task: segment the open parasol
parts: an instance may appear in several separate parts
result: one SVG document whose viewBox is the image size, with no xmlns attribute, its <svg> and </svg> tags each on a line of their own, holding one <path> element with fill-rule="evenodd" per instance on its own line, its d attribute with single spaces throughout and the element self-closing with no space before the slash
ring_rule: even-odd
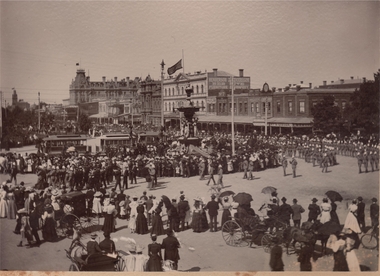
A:
<svg viewBox="0 0 380 276">
<path fill-rule="evenodd" d="M 325 194 L 332 202 L 336 202 L 337 201 L 342 202 L 343 198 L 338 192 L 330 190 L 331 191 L 327 191 Z"/>
<path fill-rule="evenodd" d="M 251 195 L 247 193 L 243 192 L 236 194 L 233 198 L 235 202 L 239 203 L 239 205 L 251 204 L 250 203 L 252 200 L 253 202 L 253 199 Z"/>
<path fill-rule="evenodd" d="M 232 195 L 236 194 L 232 191 L 225 191 L 221 193 L 220 192 L 219 197 L 223 197 Z"/>
<path fill-rule="evenodd" d="M 163 195 L 161 196 L 164 204 L 166 208 L 166 209 L 170 209 L 172 206 L 172 205 L 170 200 L 167 196 Z"/>
<path fill-rule="evenodd" d="M 277 188 L 270 186 L 266 186 L 268 187 L 264 187 L 261 192 L 262 193 L 267 194 L 271 194 L 276 191 L 277 191 Z"/>
</svg>

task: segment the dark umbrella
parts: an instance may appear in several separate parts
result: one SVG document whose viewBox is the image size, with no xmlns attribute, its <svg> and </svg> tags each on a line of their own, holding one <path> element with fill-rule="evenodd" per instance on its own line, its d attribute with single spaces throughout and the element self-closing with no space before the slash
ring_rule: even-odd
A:
<svg viewBox="0 0 380 276">
<path fill-rule="evenodd" d="M 166 208 L 166 209 L 170 209 L 172 206 L 172 205 L 170 200 L 167 196 L 163 195 L 161 196 L 163 201 Z"/>
<path fill-rule="evenodd" d="M 235 202 L 239 203 L 239 205 L 251 204 L 250 203 L 252 200 L 253 202 L 253 199 L 251 195 L 247 193 L 243 192 L 241 193 L 236 194 L 233 198 Z"/>
<path fill-rule="evenodd" d="M 328 191 L 324 194 L 333 202 L 334 202 L 338 201 L 340 202 L 344 199 L 343 198 L 338 192 L 334 191 L 330 191 L 332 190 Z"/>
<path fill-rule="evenodd" d="M 277 190 L 276 188 L 271 186 L 266 186 L 268 187 L 263 188 L 261 192 L 261 193 L 268 194 L 272 194 L 272 193 L 277 191 Z"/>
<path fill-rule="evenodd" d="M 222 192 L 219 196 L 219 197 L 223 197 L 228 196 L 235 194 L 233 191 L 226 191 Z"/>
</svg>

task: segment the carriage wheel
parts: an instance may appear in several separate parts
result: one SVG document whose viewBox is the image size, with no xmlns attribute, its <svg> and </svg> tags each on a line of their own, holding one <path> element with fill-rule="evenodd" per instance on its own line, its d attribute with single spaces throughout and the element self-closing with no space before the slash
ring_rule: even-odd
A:
<svg viewBox="0 0 380 276">
<path fill-rule="evenodd" d="M 369 249 L 373 249 L 377 248 L 378 244 L 378 240 L 375 234 L 369 233 L 370 234 L 366 234 L 361 237 L 361 242 L 364 248 Z"/>
<path fill-rule="evenodd" d="M 72 263 L 69 268 L 69 271 L 80 271 L 78 266 L 74 263 Z"/>
<path fill-rule="evenodd" d="M 226 222 L 225 222 L 222 227 L 222 235 L 227 245 L 234 246 L 239 246 L 244 238 L 246 236 L 245 235 L 240 226 L 237 222 L 231 220 Z"/>
<path fill-rule="evenodd" d="M 126 267 L 126 264 L 123 258 L 119 256 L 118 258 L 118 262 L 115 265 L 115 271 L 125 271 Z"/>
<path fill-rule="evenodd" d="M 72 238 L 73 232 L 74 234 L 74 229 L 78 231 L 79 231 L 82 229 L 80 221 L 78 217 L 72 214 L 66 214 L 60 219 L 59 224 L 60 222 L 60 228 L 64 229 L 64 233 L 65 233 L 67 237 Z"/>
<path fill-rule="evenodd" d="M 272 236 L 268 234 L 266 234 L 262 237 L 261 242 L 261 244 L 263 248 L 266 253 L 270 253 L 270 251 L 273 245 L 272 240 Z"/>
<path fill-rule="evenodd" d="M 94 210 L 93 209 L 90 215 L 83 217 L 80 218 L 80 223 L 84 231 L 90 233 L 97 230 L 95 226 L 99 225 L 99 217 L 97 216 L 96 215 Z"/>
</svg>

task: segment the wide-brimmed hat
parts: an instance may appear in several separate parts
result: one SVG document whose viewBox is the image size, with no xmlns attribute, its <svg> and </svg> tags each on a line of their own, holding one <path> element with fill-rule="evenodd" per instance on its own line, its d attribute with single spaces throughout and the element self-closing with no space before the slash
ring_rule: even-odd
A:
<svg viewBox="0 0 380 276">
<path fill-rule="evenodd" d="M 144 248 L 145 247 L 143 247 L 139 245 L 137 245 L 136 248 L 136 253 L 142 253 L 142 252 Z"/>
<path fill-rule="evenodd" d="M 319 200 L 315 198 L 314 199 L 313 197 L 312 202 L 317 202 Z"/>
<path fill-rule="evenodd" d="M 93 233 L 89 236 L 92 238 L 96 238 L 98 235 L 95 233 Z"/>
<path fill-rule="evenodd" d="M 377 198 L 372 198 L 371 201 L 373 202 L 377 202 Z"/>
<path fill-rule="evenodd" d="M 99 191 L 97 191 L 94 195 L 94 196 L 98 197 L 96 196 L 101 196 L 103 194 Z"/>
<path fill-rule="evenodd" d="M 360 195 L 357 199 L 360 201 L 364 200 L 363 199 Z"/>
</svg>

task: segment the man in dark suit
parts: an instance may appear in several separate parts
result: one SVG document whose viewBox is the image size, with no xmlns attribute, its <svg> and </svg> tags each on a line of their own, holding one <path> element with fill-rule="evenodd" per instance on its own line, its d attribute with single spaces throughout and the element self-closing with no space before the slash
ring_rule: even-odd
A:
<svg viewBox="0 0 380 276">
<path fill-rule="evenodd" d="M 205 208 L 205 210 L 208 210 L 208 212 L 210 219 L 210 232 L 216 232 L 217 230 L 217 218 L 219 206 L 219 203 L 215 201 L 216 196 L 213 194 L 211 197 L 211 201 L 208 202 Z"/>
<path fill-rule="evenodd" d="M 286 159 L 285 155 L 283 155 L 282 162 L 282 164 L 284 176 L 286 176 L 286 170 L 288 163 L 287 159 Z"/>
<path fill-rule="evenodd" d="M 292 213 L 293 215 L 293 210 L 290 205 L 286 203 L 287 199 L 284 197 L 281 199 L 283 203 L 280 207 L 279 205 L 278 214 L 279 220 L 283 222 L 288 226 L 290 225 L 290 220 Z"/>
<path fill-rule="evenodd" d="M 213 159 L 208 159 L 210 160 L 209 167 L 209 172 L 208 172 L 210 176 L 209 175 L 209 179 L 206 185 L 209 185 L 212 178 L 214 185 L 216 185 L 215 178 L 214 180 L 215 168 L 215 161 L 211 160 Z"/>
<path fill-rule="evenodd" d="M 185 223 L 186 213 L 189 209 L 190 211 L 190 207 L 188 202 L 184 200 L 185 198 L 185 196 L 183 195 L 180 196 L 180 201 L 178 204 L 178 210 L 181 226 L 181 231 L 184 231 L 185 229 Z"/>
<path fill-rule="evenodd" d="M 174 235 L 174 234 L 173 230 L 169 229 L 167 231 L 167 236 L 163 241 L 160 249 L 164 249 L 164 260 L 170 260 L 174 262 L 173 266 L 174 270 L 178 270 L 178 261 L 180 260 L 179 251 L 178 249 L 181 247 L 179 242 L 177 238 Z"/>
<path fill-rule="evenodd" d="M 309 205 L 308 210 L 309 210 L 308 219 L 309 222 L 316 222 L 317 218 L 321 211 L 320 212 L 320 208 L 316 203 L 318 200 L 315 198 L 312 199 L 312 204 Z"/>
<path fill-rule="evenodd" d="M 150 212 L 149 211 L 153 206 L 153 195 L 149 195 L 149 197 L 146 201 L 145 203 L 147 212 L 148 212 L 147 214 L 147 218 L 148 226 L 150 226 L 152 222 L 152 216 Z"/>
<path fill-rule="evenodd" d="M 362 231 L 364 232 L 365 228 L 365 202 L 364 204 L 363 199 L 360 195 L 358 198 L 358 202 L 357 207 L 358 205 L 357 212 L 357 217 L 358 223 Z"/>
<path fill-rule="evenodd" d="M 38 232 L 39 224 L 39 220 L 40 216 L 38 213 L 36 207 L 31 213 L 29 219 L 31 230 L 31 232 L 34 237 L 36 241 L 36 243 L 32 246 L 36 246 L 39 247 L 41 243 Z"/>
<path fill-rule="evenodd" d="M 372 198 L 372 204 L 370 206 L 370 215 L 372 227 L 379 225 L 379 205 L 377 204 L 377 200 L 376 198 Z"/>
</svg>

